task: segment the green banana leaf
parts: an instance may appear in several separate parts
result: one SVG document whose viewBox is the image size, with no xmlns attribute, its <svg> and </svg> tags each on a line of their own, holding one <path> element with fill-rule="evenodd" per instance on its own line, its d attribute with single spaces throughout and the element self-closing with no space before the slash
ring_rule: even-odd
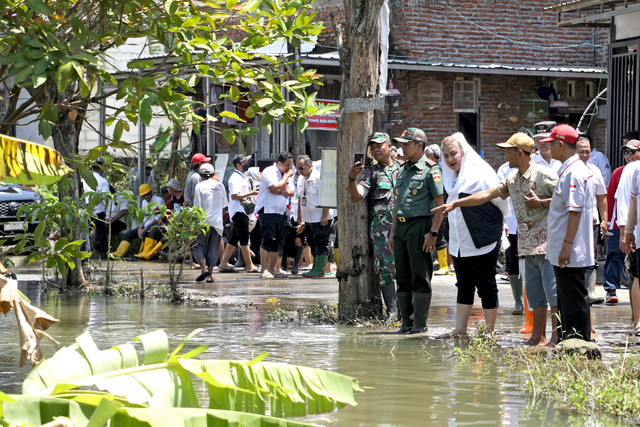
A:
<svg viewBox="0 0 640 427">
<path fill-rule="evenodd" d="M 201 427 L 218 426 L 267 427 L 300 427 L 313 426 L 310 424 L 258 415 L 219 410 L 184 408 L 145 408 L 127 407 L 128 403 L 111 395 L 98 393 L 94 394 L 88 393 L 69 398 L 53 397 L 39 397 L 16 395 L 6 396 L 0 403 L 0 426 L 40 425 L 57 420 L 64 420 L 69 425 L 80 427 L 101 427 L 107 425 L 122 427 L 168 427 L 197 426 Z"/>
<path fill-rule="evenodd" d="M 305 367 L 280 363 L 263 362 L 266 352 L 251 361 L 215 360 L 201 360 L 192 358 L 206 350 L 207 346 L 200 346 L 188 352 L 179 354 L 185 343 L 202 329 L 192 332 L 169 356 L 168 341 L 165 332 L 161 330 L 137 337 L 134 341 L 140 341 L 144 348 L 144 365 L 132 344 L 119 345 L 107 350 L 99 350 L 88 332 L 77 338 L 75 345 L 62 348 L 51 358 L 43 360 L 32 370 L 23 383 L 23 396 L 49 397 L 73 395 L 77 388 L 101 390 L 111 395 L 121 396 L 127 402 L 138 405 L 147 405 L 151 408 L 201 408 L 192 380 L 199 377 L 206 384 L 210 409 L 242 412 L 263 415 L 268 412 L 270 416 L 279 417 L 302 416 L 330 412 L 348 405 L 356 405 L 354 391 L 361 391 L 355 379 L 336 373 Z"/>
<path fill-rule="evenodd" d="M 5 182 L 28 185 L 49 185 L 58 181 L 72 169 L 66 166 L 61 154 L 54 149 L 40 144 L 0 134 L 0 181 Z"/>
</svg>

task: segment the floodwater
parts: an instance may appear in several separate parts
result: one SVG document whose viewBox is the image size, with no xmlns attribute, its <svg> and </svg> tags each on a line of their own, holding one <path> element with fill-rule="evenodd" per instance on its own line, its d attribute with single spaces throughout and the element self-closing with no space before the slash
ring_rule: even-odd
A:
<svg viewBox="0 0 640 427">
<path fill-rule="evenodd" d="M 614 425 L 616 420 L 600 417 L 596 419 L 573 415 L 556 409 L 548 402 L 533 402 L 520 387 L 516 374 L 502 374 L 498 367 L 486 368 L 455 362 L 442 341 L 417 339 L 364 328 L 303 324 L 286 324 L 269 321 L 267 308 L 246 304 L 225 304 L 214 306 L 200 306 L 87 295 L 61 295 L 39 292 L 37 285 L 22 288 L 35 304 L 61 321 L 48 331 L 64 345 L 72 345 L 75 337 L 86 331 L 90 331 L 100 350 L 124 342 L 131 342 L 135 336 L 162 328 L 169 336 L 171 348 L 175 347 L 188 333 L 197 328 L 204 328 L 203 332 L 192 340 L 193 345 L 207 344 L 210 348 L 201 358 L 250 359 L 265 351 L 269 353 L 268 361 L 287 362 L 334 371 L 357 378 L 364 392 L 356 395 L 358 406 L 345 408 L 337 412 L 302 419 L 324 425 L 357 426 L 432 426 L 499 425 L 539 426 L 564 425 Z M 3 343 L 0 349 L 0 391 L 19 394 L 21 382 L 31 367 L 18 368 L 19 341 L 15 317 L 11 314 L 0 317 L 0 327 L 3 331 Z M 439 308 L 432 316 L 441 321 L 454 315 Z M 56 351 L 53 345 L 44 342 L 43 349 L 47 356 Z"/>
</svg>

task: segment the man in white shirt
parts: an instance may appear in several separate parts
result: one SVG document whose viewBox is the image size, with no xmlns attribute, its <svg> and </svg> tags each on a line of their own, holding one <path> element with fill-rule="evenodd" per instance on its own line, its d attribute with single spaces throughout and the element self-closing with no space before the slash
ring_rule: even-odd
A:
<svg viewBox="0 0 640 427">
<path fill-rule="evenodd" d="M 535 131 L 534 138 L 538 150 L 538 154 L 532 154 L 531 159 L 536 163 L 542 166 L 550 168 L 558 175 L 562 163 L 552 157 L 550 149 L 549 143 L 544 141 L 549 137 L 551 131 L 556 125 L 556 121 L 545 121 L 534 124 Z"/>
<path fill-rule="evenodd" d="M 123 257 L 129 248 L 132 241 L 136 238 L 143 240 L 142 253 L 148 256 L 144 259 L 151 259 L 149 254 L 158 252 L 163 245 L 150 236 L 150 232 L 152 232 L 160 221 L 160 213 L 156 214 L 147 214 L 137 228 L 127 231 L 123 240 L 116 251 L 117 252 L 111 253 L 112 256 Z M 146 209 L 149 205 L 156 211 L 160 205 L 165 203 L 162 198 L 154 195 L 151 187 L 147 184 L 142 184 L 139 188 L 139 195 L 143 199 L 141 209 Z M 155 204 L 159 205 L 155 207 L 152 206 Z"/>
<path fill-rule="evenodd" d="M 248 162 L 251 157 L 245 157 L 241 154 L 234 156 L 233 163 L 235 169 L 229 178 L 228 183 L 229 202 L 228 205 L 229 216 L 233 226 L 232 231 L 225 249 L 225 252 L 219 266 L 219 271 L 223 273 L 233 273 L 238 272 L 228 262 L 239 242 L 241 251 L 245 262 L 245 268 L 247 272 L 256 273 L 261 271 L 252 263 L 249 245 L 250 234 L 249 227 L 249 223 L 250 219 L 241 201 L 248 198 L 252 199 L 258 194 L 258 190 L 253 188 L 253 184 L 245 174 L 248 169 Z"/>
<path fill-rule="evenodd" d="M 588 139 L 589 143 L 592 148 L 588 162 L 588 163 L 596 166 L 600 171 L 603 177 L 604 181 L 606 187 L 608 187 L 611 177 L 612 173 L 611 166 L 607 157 L 603 153 L 599 151 L 593 146 L 591 137 L 585 134 L 581 137 Z"/>
<path fill-rule="evenodd" d="M 262 272 L 261 278 L 265 279 L 277 277 L 282 278 L 287 277 L 287 273 L 283 272 L 277 264 L 278 251 L 281 239 L 285 238 L 285 214 L 287 207 L 287 199 L 295 194 L 291 177 L 294 175 L 292 153 L 282 152 L 278 156 L 277 161 L 274 165 L 267 167 L 262 173 L 256 205 L 261 227 L 262 237 L 260 253 Z"/>
<path fill-rule="evenodd" d="M 548 239 L 546 257 L 553 266 L 555 274 L 560 328 L 559 341 L 574 338 L 592 341 L 588 292 L 585 281 L 585 268 L 594 265 L 593 236 L 593 208 L 594 188 L 591 171 L 580 159 L 576 153 L 576 142 L 579 136 L 576 130 L 568 125 L 558 125 L 551 132 L 550 136 L 542 140 L 549 145 L 554 159 L 563 162 L 552 198 L 548 219 Z"/>
<path fill-rule="evenodd" d="M 97 182 L 95 192 L 98 196 L 100 200 L 93 208 L 93 213 L 97 219 L 95 222 L 95 237 L 94 248 L 98 250 L 98 253 L 101 259 L 105 259 L 109 250 L 107 246 L 107 237 L 105 225 L 105 204 L 104 200 L 106 196 L 110 191 L 108 180 L 103 177 L 104 173 L 100 163 L 96 162 L 92 167 L 93 175 Z M 85 193 L 92 193 L 94 192 L 83 180 Z M 90 199 L 90 198 L 88 195 L 85 199 L 88 204 Z"/>
<path fill-rule="evenodd" d="M 109 202 L 105 210 L 105 227 L 109 229 L 111 234 L 117 234 L 126 229 L 126 225 L 125 218 L 128 211 L 129 200 L 124 196 L 118 195 Z M 110 187 L 112 195 L 115 191 L 111 186 Z"/>
<path fill-rule="evenodd" d="M 202 181 L 196 185 L 194 193 L 194 206 L 200 206 L 204 212 L 209 229 L 204 233 L 199 233 L 191 250 L 192 254 L 200 266 L 202 272 L 196 279 L 199 283 L 207 278 L 206 282 L 210 283 L 213 282 L 212 272 L 218 261 L 221 246 L 220 244 L 223 231 L 223 209 L 228 206 L 225 188 L 221 183 L 213 179 L 214 171 L 214 167 L 209 163 L 205 163 L 200 166 L 199 171 Z"/>
<path fill-rule="evenodd" d="M 577 141 L 577 153 L 580 158 L 589 168 L 593 174 L 593 180 L 595 188 L 595 197 L 593 201 L 594 240 L 596 244 L 596 263 L 592 266 L 587 268 L 586 273 L 586 282 L 589 294 L 589 300 L 590 304 L 600 304 L 604 302 L 606 298 L 596 296 L 595 283 L 596 285 L 597 261 L 598 257 L 602 256 L 602 248 L 603 240 L 599 239 L 605 234 L 608 228 L 607 215 L 608 213 L 606 195 L 607 197 L 607 190 L 604 179 L 600 170 L 596 165 L 588 162 L 592 153 L 588 137 L 581 136 Z M 600 221 L 598 221 L 598 210 L 600 213 Z"/>
<path fill-rule="evenodd" d="M 306 226 L 310 227 L 314 237 L 315 253 L 312 270 L 302 274 L 305 277 L 317 278 L 325 277 L 325 267 L 327 263 L 330 249 L 331 220 L 334 218 L 331 209 L 319 207 L 320 203 L 321 181 L 321 174 L 314 166 L 309 156 L 305 155 L 301 155 L 297 157 L 296 166 L 300 176 L 298 180 L 298 193 L 299 197 L 298 210 L 298 220 L 299 226 Z"/>
</svg>

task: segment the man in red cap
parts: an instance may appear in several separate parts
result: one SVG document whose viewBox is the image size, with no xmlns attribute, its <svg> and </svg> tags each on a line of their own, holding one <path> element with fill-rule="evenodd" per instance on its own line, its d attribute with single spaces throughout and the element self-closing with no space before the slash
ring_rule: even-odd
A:
<svg viewBox="0 0 640 427">
<path fill-rule="evenodd" d="M 198 171 L 200 167 L 203 163 L 211 163 L 212 159 L 211 157 L 207 157 L 201 153 L 195 153 L 192 158 L 192 168 L 188 175 L 185 186 L 185 190 L 184 194 L 187 207 L 188 206 L 193 206 L 193 202 L 195 187 L 198 183 L 203 182 Z"/>
<path fill-rule="evenodd" d="M 594 265 L 593 214 L 595 191 L 592 172 L 578 156 L 576 143 L 579 135 L 573 127 L 564 124 L 553 127 L 550 136 L 540 142 L 548 142 L 553 158 L 562 162 L 557 183 L 551 201 L 548 219 L 548 239 L 546 257 L 553 266 L 555 275 L 560 328 L 559 341 L 576 338 L 592 342 L 588 292 L 585 281 L 585 268 Z"/>
</svg>

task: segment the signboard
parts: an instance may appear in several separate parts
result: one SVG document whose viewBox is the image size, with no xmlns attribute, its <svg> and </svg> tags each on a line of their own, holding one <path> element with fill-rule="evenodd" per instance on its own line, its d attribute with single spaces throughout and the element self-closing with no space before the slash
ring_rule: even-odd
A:
<svg viewBox="0 0 640 427">
<path fill-rule="evenodd" d="M 214 168 L 216 172 L 216 175 L 221 179 L 225 178 L 224 177 L 225 172 L 227 168 L 229 158 L 229 154 L 216 154 L 215 157 L 215 161 Z"/>
<path fill-rule="evenodd" d="M 323 108 L 327 106 L 335 106 L 335 110 L 325 115 L 316 115 L 307 117 L 308 123 L 308 130 L 337 131 L 337 119 L 339 115 L 339 101 L 319 99 L 315 101 L 319 108 Z"/>
<path fill-rule="evenodd" d="M 320 207 L 327 208 L 337 208 L 337 148 L 325 148 L 322 152 L 320 199 Z"/>
<path fill-rule="evenodd" d="M 372 99 L 366 98 L 350 98 L 345 100 L 343 112 L 346 113 L 362 113 L 374 110 L 384 110 L 385 106 L 385 96 L 380 96 Z"/>
</svg>

